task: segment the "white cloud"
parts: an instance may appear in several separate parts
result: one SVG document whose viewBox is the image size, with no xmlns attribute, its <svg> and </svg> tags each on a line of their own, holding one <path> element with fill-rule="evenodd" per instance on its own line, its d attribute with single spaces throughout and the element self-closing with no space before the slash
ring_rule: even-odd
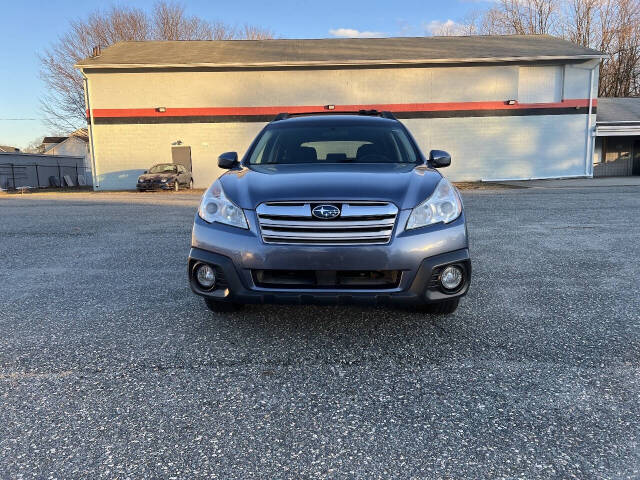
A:
<svg viewBox="0 0 640 480">
<path fill-rule="evenodd" d="M 415 27 L 405 19 L 401 18 L 396 20 L 397 31 L 395 35 L 402 36 L 411 36 L 416 35 L 416 31 Z M 419 32 L 418 35 L 422 35 L 422 32 Z"/>
<path fill-rule="evenodd" d="M 329 32 L 332 36 L 336 37 L 351 38 L 363 38 L 380 37 L 384 37 L 385 33 L 381 32 L 367 31 L 360 31 L 356 29 L 344 28 L 338 28 L 336 29 L 330 29 Z"/>
<path fill-rule="evenodd" d="M 444 35 L 463 35 L 465 28 L 465 26 L 454 21 L 450 19 L 445 21 L 435 20 L 423 24 L 425 32 L 431 35 L 439 36 Z"/>
</svg>

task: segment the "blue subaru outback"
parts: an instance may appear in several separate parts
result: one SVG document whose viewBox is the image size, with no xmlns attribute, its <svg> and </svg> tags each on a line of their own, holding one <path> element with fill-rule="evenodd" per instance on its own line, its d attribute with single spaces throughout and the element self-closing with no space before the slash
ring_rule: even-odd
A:
<svg viewBox="0 0 640 480">
<path fill-rule="evenodd" d="M 215 181 L 204 194 L 194 222 L 188 268 L 190 286 L 214 312 L 233 310 L 246 303 L 398 303 L 432 313 L 451 313 L 457 308 L 460 297 L 467 293 L 471 274 L 467 230 L 462 202 L 458 190 L 437 170 L 450 164 L 450 156 L 444 151 L 432 150 L 426 159 L 406 127 L 389 112 L 364 112 L 296 115 L 280 114 L 260 132 L 240 162 L 236 152 L 223 153 L 217 164 L 228 171 Z"/>
</svg>

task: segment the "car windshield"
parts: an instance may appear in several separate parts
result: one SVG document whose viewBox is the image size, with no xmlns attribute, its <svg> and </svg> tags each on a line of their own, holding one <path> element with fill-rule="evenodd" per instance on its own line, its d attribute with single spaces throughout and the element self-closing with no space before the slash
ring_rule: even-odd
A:
<svg viewBox="0 0 640 480">
<path fill-rule="evenodd" d="M 154 165 L 154 166 L 150 168 L 149 173 L 174 173 L 178 170 L 176 170 L 176 165 L 170 164 L 161 164 L 157 165 Z"/>
<path fill-rule="evenodd" d="M 248 164 L 272 164 L 331 163 L 416 163 L 418 157 L 410 139 L 402 128 L 377 125 L 313 125 L 309 126 L 293 126 L 270 128 L 265 129 L 251 153 Z"/>
</svg>

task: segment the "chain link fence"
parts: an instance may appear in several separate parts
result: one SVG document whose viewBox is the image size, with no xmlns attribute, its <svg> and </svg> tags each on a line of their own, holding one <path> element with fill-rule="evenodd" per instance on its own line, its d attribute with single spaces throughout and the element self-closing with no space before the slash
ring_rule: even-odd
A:
<svg viewBox="0 0 640 480">
<path fill-rule="evenodd" d="M 22 188 L 51 188 L 91 186 L 92 178 L 90 169 L 85 166 L 85 159 L 81 157 L 74 157 L 16 153 L 0 154 L 0 188 L 4 190 L 14 190 Z"/>
</svg>

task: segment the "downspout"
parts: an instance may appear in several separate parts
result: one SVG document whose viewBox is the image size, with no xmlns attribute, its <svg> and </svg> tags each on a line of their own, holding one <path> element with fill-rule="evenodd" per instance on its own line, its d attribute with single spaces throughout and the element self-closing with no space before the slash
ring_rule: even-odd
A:
<svg viewBox="0 0 640 480">
<path fill-rule="evenodd" d="M 96 163 L 95 155 L 94 138 L 94 122 L 93 111 L 90 105 L 89 87 L 88 82 L 88 78 L 81 69 L 80 71 L 84 80 L 83 84 L 84 88 L 85 98 L 85 103 L 86 109 L 89 114 L 89 137 L 90 153 L 92 169 L 92 180 L 93 190 L 95 191 L 98 186 L 97 182 Z"/>
<path fill-rule="evenodd" d="M 589 98 L 588 123 L 587 136 L 585 174 L 586 176 L 591 177 L 593 176 L 593 155 L 594 146 L 592 118 L 593 96 L 593 88 L 595 69 L 599 67 L 599 62 L 594 67 L 590 69 Z"/>
</svg>

